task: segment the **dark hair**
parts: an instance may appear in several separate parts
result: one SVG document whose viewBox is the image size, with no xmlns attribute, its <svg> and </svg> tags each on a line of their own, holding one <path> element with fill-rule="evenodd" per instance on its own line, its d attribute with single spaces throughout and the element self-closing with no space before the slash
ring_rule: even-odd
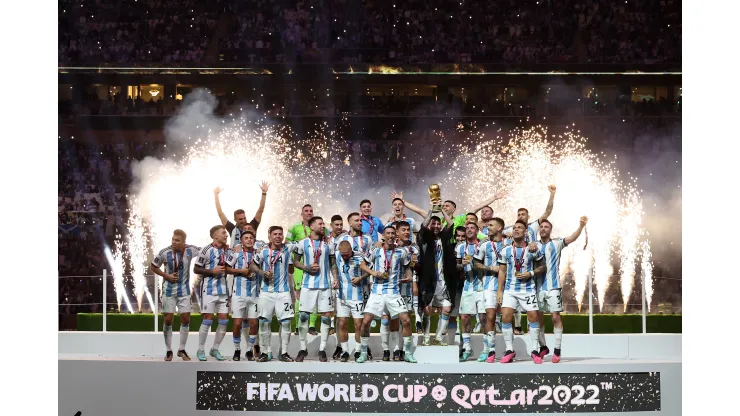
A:
<svg viewBox="0 0 740 416">
<path fill-rule="evenodd" d="M 360 208 L 363 204 L 368 203 L 371 205 L 372 205 L 372 202 L 368 199 L 363 199 L 360 203 Z"/>
<path fill-rule="evenodd" d="M 438 216 L 435 215 L 431 217 L 429 223 L 432 223 L 430 222 L 435 221 L 442 222 Z"/>
<path fill-rule="evenodd" d="M 474 213 L 468 213 L 467 212 L 466 217 L 469 216 L 471 216 L 475 217 L 476 221 L 478 220 L 478 216 Z"/>
<path fill-rule="evenodd" d="M 515 224 L 522 224 L 524 226 L 525 230 L 528 229 L 528 225 L 525 221 L 521 220 L 517 220 L 516 222 L 515 220 Z"/>
<path fill-rule="evenodd" d="M 465 227 L 463 226 L 459 226 L 455 228 L 455 233 L 460 232 L 461 232 L 465 233 L 466 231 Z"/>
<path fill-rule="evenodd" d="M 331 217 L 331 221 L 332 223 L 336 221 L 343 221 L 343 218 L 339 215 L 334 215 Z"/>
<path fill-rule="evenodd" d="M 355 216 L 360 216 L 360 214 L 356 212 L 353 212 L 348 215 L 347 220 L 349 222 L 351 222 L 351 218 Z"/>
<path fill-rule="evenodd" d="M 211 237 L 212 239 L 214 235 L 219 229 L 224 229 L 226 228 L 222 225 L 217 225 L 212 227 L 211 228 L 209 234 Z"/>
<path fill-rule="evenodd" d="M 305 204 L 302 208 L 302 210 L 306 208 L 306 207 L 310 207 L 313 208 L 312 205 L 309 204 Z"/>
<path fill-rule="evenodd" d="M 474 225 L 477 230 L 479 230 L 479 227 L 477 223 L 476 222 L 468 221 L 467 223 L 466 221 L 465 227 L 469 224 L 470 224 Z"/>
<path fill-rule="evenodd" d="M 182 240 L 185 241 L 187 237 L 186 233 L 182 230 L 180 229 L 176 229 L 173 231 L 173 235 L 182 237 Z"/>
<path fill-rule="evenodd" d="M 456 208 L 457 207 L 455 202 L 451 200 L 447 200 L 443 202 L 448 203 L 449 203 L 453 205 Z"/>
<path fill-rule="evenodd" d="M 323 221 L 323 218 L 318 216 L 313 216 L 308 222 L 309 227 L 311 227 L 316 221 L 321 220 Z"/>
<path fill-rule="evenodd" d="M 499 223 L 502 229 L 503 228 L 505 227 L 505 224 L 504 220 L 498 217 L 495 217 L 491 219 L 491 221 L 495 221 Z"/>
<path fill-rule="evenodd" d="M 245 214 L 245 211 L 242 209 L 238 209 L 234 211 L 234 219 L 236 219 L 237 215 Z"/>
<path fill-rule="evenodd" d="M 517 211 L 517 212 L 524 211 L 528 213 L 528 210 L 525 208 L 519 208 Z"/>
<path fill-rule="evenodd" d="M 542 223 L 546 223 L 550 224 L 551 229 L 552 228 L 552 224 L 549 220 L 545 219 L 540 221 L 540 225 L 544 224 Z"/>
<path fill-rule="evenodd" d="M 393 223 L 393 226 L 396 228 L 403 227 L 407 227 L 411 228 L 410 223 L 409 223 L 406 221 L 397 221 Z"/>
<path fill-rule="evenodd" d="M 390 225 L 384 228 L 384 233 L 385 231 L 385 230 L 394 229 L 392 230 L 396 231 L 396 228 L 392 225 Z"/>
<path fill-rule="evenodd" d="M 274 231 L 278 230 L 283 231 L 283 228 L 280 226 L 270 226 L 268 230 L 268 235 L 271 235 L 273 231 Z"/>
<path fill-rule="evenodd" d="M 395 198 L 392 200 L 392 204 L 397 200 L 402 202 L 402 205 L 406 206 L 405 205 L 405 201 L 404 203 L 403 199 L 399 198 Z"/>
<path fill-rule="evenodd" d="M 256 238 L 255 234 L 251 231 L 247 230 L 248 231 L 243 231 L 240 237 L 240 241 L 245 235 L 250 235 L 254 238 Z"/>
</svg>

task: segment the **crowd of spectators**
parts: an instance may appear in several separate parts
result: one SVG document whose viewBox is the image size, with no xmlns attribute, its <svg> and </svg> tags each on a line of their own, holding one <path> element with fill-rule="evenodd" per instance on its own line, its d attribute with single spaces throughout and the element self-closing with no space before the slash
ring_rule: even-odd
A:
<svg viewBox="0 0 740 416">
<path fill-rule="evenodd" d="M 59 5 L 59 64 L 184 64 L 212 65 L 224 63 L 322 62 L 410 64 L 443 63 L 507 63 L 516 64 L 573 62 L 586 63 L 628 63 L 681 62 L 681 2 L 676 0 L 504 0 L 492 2 L 465 0 L 259 0 L 239 2 L 223 0 L 203 2 L 192 0 L 124 0 L 113 3 L 96 0 L 60 0 Z"/>
<path fill-rule="evenodd" d="M 578 94 L 559 95 L 543 93 L 524 98 L 509 99 L 497 98 L 484 94 L 465 96 L 449 94 L 445 97 L 388 93 L 371 95 L 364 92 L 356 95 L 351 93 L 324 94 L 313 90 L 297 94 L 271 90 L 244 95 L 240 94 L 225 94 L 218 96 L 217 115 L 236 114 L 247 111 L 275 118 L 293 117 L 400 116 L 405 117 L 446 116 L 530 117 L 535 119 L 565 117 L 600 116 L 618 117 L 665 116 L 679 116 L 682 108 L 682 95 L 670 100 L 664 96 L 632 100 L 631 96 L 617 96 L 607 99 L 594 94 L 589 97 Z M 76 115 L 173 116 L 181 106 L 184 100 L 177 100 L 166 97 L 144 101 L 140 97 L 134 98 L 115 94 L 102 99 L 95 94 L 87 94 L 73 100 L 60 101 L 60 116 L 65 117 Z"/>
</svg>

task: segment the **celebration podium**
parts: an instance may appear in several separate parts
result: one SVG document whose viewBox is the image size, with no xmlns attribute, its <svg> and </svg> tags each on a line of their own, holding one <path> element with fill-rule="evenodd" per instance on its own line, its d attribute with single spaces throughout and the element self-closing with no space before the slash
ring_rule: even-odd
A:
<svg viewBox="0 0 740 416">
<path fill-rule="evenodd" d="M 379 336 L 375 333 L 369 342 L 375 360 L 361 364 L 317 361 L 318 337 L 309 336 L 309 355 L 304 363 L 284 363 L 277 361 L 279 336 L 272 335 L 273 362 L 230 361 L 234 351 L 231 334 L 227 334 L 219 349 L 227 361 L 219 362 L 209 356 L 207 362 L 199 362 L 195 356 L 198 340 L 198 332 L 190 333 L 186 348 L 193 361 L 184 362 L 175 356 L 172 362 L 165 362 L 162 333 L 102 332 L 59 332 L 59 415 L 72 415 L 79 411 L 83 415 L 175 414 L 179 415 L 228 414 L 232 411 L 247 411 L 263 414 L 347 413 L 374 414 L 504 413 L 517 414 L 578 412 L 600 415 L 614 415 L 628 412 L 633 415 L 681 415 L 681 334 L 620 334 L 598 335 L 565 334 L 563 338 L 563 361 L 554 365 L 548 356 L 541 365 L 534 364 L 529 356 L 529 335 L 515 336 L 516 361 L 510 364 L 475 362 L 482 344 L 481 334 L 473 334 L 471 341 L 475 353 L 469 362 L 458 361 L 458 346 L 423 346 L 415 334 L 415 356 L 420 363 L 383 362 Z M 298 337 L 292 335 L 288 351 L 294 357 L 298 349 Z M 503 354 L 504 342 L 499 334 L 496 339 L 497 358 Z M 330 357 L 336 346 L 332 335 L 325 350 Z M 171 343 L 176 347 L 180 342 L 176 332 Z M 211 333 L 206 344 L 207 351 L 215 336 Z M 553 340 L 551 334 L 547 339 L 551 349 Z M 448 342 L 454 340 L 454 333 L 447 336 Z M 354 342 L 350 333 L 350 349 Z"/>
</svg>

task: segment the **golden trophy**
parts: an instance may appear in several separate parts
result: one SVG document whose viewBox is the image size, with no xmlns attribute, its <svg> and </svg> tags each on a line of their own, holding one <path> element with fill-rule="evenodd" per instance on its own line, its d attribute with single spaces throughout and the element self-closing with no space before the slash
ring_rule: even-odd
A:
<svg viewBox="0 0 740 416">
<path fill-rule="evenodd" d="M 431 204 L 433 204 L 432 209 L 433 212 L 441 212 L 441 205 L 441 190 L 438 184 L 431 184 L 428 189 Z"/>
</svg>

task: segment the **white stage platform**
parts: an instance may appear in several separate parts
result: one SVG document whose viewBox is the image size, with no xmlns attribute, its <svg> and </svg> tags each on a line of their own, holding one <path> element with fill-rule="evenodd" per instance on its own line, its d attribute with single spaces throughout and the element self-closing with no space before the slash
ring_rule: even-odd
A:
<svg viewBox="0 0 740 416">
<path fill-rule="evenodd" d="M 82 415 L 163 415 L 230 414 L 237 410 L 260 414 L 348 413 L 372 414 L 506 413 L 513 414 L 582 412 L 600 415 L 614 415 L 627 412 L 639 415 L 681 415 L 681 334 L 565 335 L 563 341 L 564 361 L 554 365 L 547 356 L 543 365 L 535 365 L 528 356 L 529 335 L 519 336 L 516 341 L 517 360 L 513 364 L 457 362 L 457 347 L 417 347 L 415 355 L 428 363 L 382 362 L 379 337 L 374 335 L 370 344 L 376 361 L 363 364 L 334 362 L 320 363 L 317 359 L 318 338 L 309 336 L 309 356 L 304 363 L 230 361 L 234 348 L 229 334 L 222 343 L 221 351 L 228 361 L 197 362 L 197 332 L 190 333 L 187 349 L 193 361 L 184 363 L 176 356 L 172 362 L 163 362 L 163 338 L 161 333 L 59 332 L 59 414 L 72 416 L 79 410 Z M 293 336 L 288 352 L 294 357 L 297 349 L 297 337 Z M 480 349 L 480 335 L 474 335 L 473 346 Z M 331 339 L 326 350 L 330 357 L 335 347 Z M 273 334 L 273 353 L 277 357 L 277 337 Z M 503 348 L 503 339 L 497 335 L 497 351 Z M 211 333 L 206 348 L 214 341 Z M 175 332 L 173 346 L 179 342 Z"/>
</svg>

